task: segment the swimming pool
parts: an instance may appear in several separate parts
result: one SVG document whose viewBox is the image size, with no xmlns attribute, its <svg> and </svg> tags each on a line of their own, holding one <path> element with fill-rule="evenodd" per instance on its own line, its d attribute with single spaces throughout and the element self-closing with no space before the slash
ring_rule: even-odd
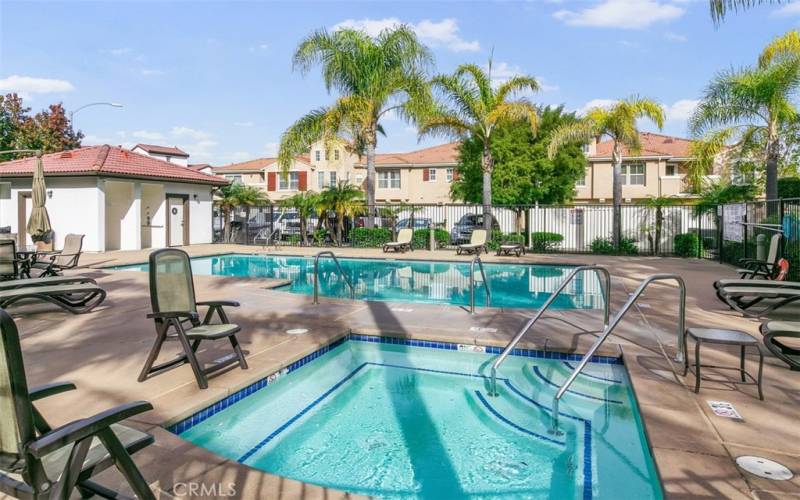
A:
<svg viewBox="0 0 800 500">
<path fill-rule="evenodd" d="M 350 335 L 172 426 L 170 430 L 198 446 L 263 471 L 327 487 L 386 498 L 659 498 L 662 494 L 625 369 L 616 358 L 595 358 L 564 397 L 560 409 L 561 435 L 550 434 L 550 404 L 555 390 L 578 360 L 576 356 L 520 350 L 508 358 L 499 375 L 499 396 L 488 396 L 488 369 L 499 349 L 382 337 Z"/>
<path fill-rule="evenodd" d="M 356 300 L 397 301 L 447 304 L 469 306 L 470 263 L 382 259 L 339 258 L 340 263 L 354 285 Z M 229 254 L 191 259 L 194 274 L 242 277 L 289 279 L 291 284 L 278 289 L 287 292 L 308 295 L 313 294 L 313 257 Z M 501 264 L 484 263 L 485 270 L 492 294 L 491 306 L 513 308 L 539 308 L 559 285 L 571 268 L 551 265 Z M 565 309 L 599 308 L 604 306 L 600 283 L 595 273 L 580 273 L 556 300 L 551 307 Z M 332 297 L 348 297 L 348 289 L 331 258 L 324 258 L 320 261 L 320 295 Z M 486 306 L 486 294 L 479 273 L 476 269 L 476 305 Z M 149 266 L 144 264 L 116 268 L 143 271 Z"/>
</svg>

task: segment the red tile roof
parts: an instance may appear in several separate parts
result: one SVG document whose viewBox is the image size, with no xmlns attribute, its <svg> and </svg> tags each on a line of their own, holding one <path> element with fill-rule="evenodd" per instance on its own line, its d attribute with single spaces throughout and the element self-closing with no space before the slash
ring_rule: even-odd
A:
<svg viewBox="0 0 800 500">
<path fill-rule="evenodd" d="M 138 147 L 150 153 L 175 156 L 186 157 L 188 158 L 190 155 L 177 147 L 178 146 L 173 147 L 138 143 L 134 148 Z"/>
<path fill-rule="evenodd" d="M 420 165 L 443 164 L 455 164 L 458 162 L 459 150 L 459 142 L 452 142 L 406 153 L 384 153 L 376 155 L 376 165 Z M 363 166 L 366 164 L 365 159 L 363 159 L 356 165 Z"/>
<path fill-rule="evenodd" d="M 42 157 L 45 175 L 63 176 L 76 175 L 93 175 L 112 176 L 139 179 L 156 179 L 169 181 L 217 185 L 225 185 L 229 182 L 221 177 L 207 174 L 161 160 L 127 150 L 119 146 L 95 145 L 57 153 L 47 154 Z M 0 163 L 0 176 L 31 176 L 35 167 L 35 156 Z"/>
<path fill-rule="evenodd" d="M 259 172 L 277 162 L 277 158 L 271 157 L 266 157 L 264 158 L 259 158 L 243 162 L 230 164 L 218 167 L 212 167 L 215 173 L 225 174 L 226 173 Z M 310 158 L 305 155 L 299 155 L 294 160 L 311 166 Z"/>
<path fill-rule="evenodd" d="M 640 133 L 641 151 L 637 156 L 668 156 L 673 157 L 686 158 L 690 156 L 689 148 L 691 140 L 654 133 Z M 596 151 L 590 158 L 606 158 L 611 156 L 613 148 L 613 141 L 607 140 L 597 144 Z M 627 148 L 623 147 L 623 156 L 630 157 L 630 153 Z"/>
</svg>

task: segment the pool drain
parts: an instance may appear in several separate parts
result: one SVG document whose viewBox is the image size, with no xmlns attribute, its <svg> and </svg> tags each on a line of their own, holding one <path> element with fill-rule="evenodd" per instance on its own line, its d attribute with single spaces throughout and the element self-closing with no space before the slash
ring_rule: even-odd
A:
<svg viewBox="0 0 800 500">
<path fill-rule="evenodd" d="M 287 330 L 286 329 L 285 333 L 291 335 L 302 335 L 308 333 L 309 330 L 306 328 L 295 328 Z"/>
<path fill-rule="evenodd" d="M 736 459 L 737 465 L 746 471 L 752 474 L 765 479 L 784 481 L 792 479 L 793 475 L 790 469 L 779 463 L 762 457 L 752 456 L 741 456 Z"/>
</svg>

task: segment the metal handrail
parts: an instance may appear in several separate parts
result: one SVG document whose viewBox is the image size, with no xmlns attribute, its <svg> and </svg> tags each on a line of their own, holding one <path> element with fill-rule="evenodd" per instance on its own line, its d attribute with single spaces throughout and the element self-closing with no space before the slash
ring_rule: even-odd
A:
<svg viewBox="0 0 800 500">
<path fill-rule="evenodd" d="M 476 255 L 472 260 L 470 266 L 470 314 L 474 314 L 475 310 L 475 282 L 474 275 L 475 271 L 474 269 L 476 261 L 478 264 L 486 290 L 487 298 L 487 307 L 491 307 L 491 289 L 485 273 L 483 265 L 479 255 Z"/>
<path fill-rule="evenodd" d="M 319 287 L 318 282 L 319 260 L 321 256 L 330 256 L 334 261 L 340 274 L 350 289 L 350 298 L 355 299 L 355 290 L 350 280 L 339 263 L 338 259 L 332 251 L 322 251 L 315 255 L 314 262 L 314 271 L 313 294 L 313 304 L 318 304 L 318 297 Z"/>
<path fill-rule="evenodd" d="M 686 291 L 685 284 L 682 278 L 675 274 L 658 274 L 647 277 L 629 297 L 627 301 L 611 322 L 604 330 L 567 379 L 560 387 L 554 398 L 551 411 L 552 415 L 552 433 L 558 433 L 559 401 L 601 345 L 616 327 L 624 316 L 649 285 L 656 281 L 673 280 L 678 283 L 680 294 L 679 314 L 677 332 L 678 330 L 678 354 L 675 361 L 682 362 L 684 357 L 685 341 L 684 335 L 685 329 L 685 303 Z"/>
<path fill-rule="evenodd" d="M 494 396 L 498 396 L 496 381 L 497 370 L 511 352 L 522 338 L 533 326 L 556 299 L 558 296 L 575 277 L 579 273 L 587 271 L 595 271 L 604 275 L 605 281 L 605 286 L 603 287 L 604 301 L 604 330 L 607 328 L 609 319 L 609 300 L 611 289 L 611 279 L 609 271 L 604 266 L 594 265 L 580 266 L 573 269 L 532 318 L 522 327 L 511 341 L 507 345 L 503 351 L 494 362 L 491 369 L 491 388 L 490 395 Z"/>
</svg>

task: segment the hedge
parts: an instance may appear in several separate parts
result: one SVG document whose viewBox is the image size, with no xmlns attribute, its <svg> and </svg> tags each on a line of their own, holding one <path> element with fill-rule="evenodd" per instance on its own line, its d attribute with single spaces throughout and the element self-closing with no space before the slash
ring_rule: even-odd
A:
<svg viewBox="0 0 800 500">
<path fill-rule="evenodd" d="M 679 234 L 674 237 L 674 254 L 681 257 L 694 257 L 698 256 L 699 239 L 697 233 L 682 233 L 684 234 Z"/>
<path fill-rule="evenodd" d="M 415 249 L 428 249 L 429 244 L 430 230 L 428 229 L 418 229 L 413 232 L 412 241 L 412 247 Z M 434 229 L 434 237 L 436 245 L 436 248 L 441 248 L 447 246 L 450 240 L 450 235 L 445 229 Z"/>
<path fill-rule="evenodd" d="M 593 254 L 608 255 L 638 255 L 639 252 L 634 240 L 630 238 L 623 237 L 620 241 L 619 250 L 615 248 L 611 240 L 603 238 L 597 238 L 591 242 L 591 251 Z"/>
<path fill-rule="evenodd" d="M 531 249 L 535 252 L 546 252 L 554 249 L 562 243 L 564 239 L 562 234 L 550 232 L 533 232 L 531 235 Z"/>
<path fill-rule="evenodd" d="M 351 230 L 350 235 L 351 242 L 353 247 L 379 247 L 393 240 L 391 230 L 387 228 L 363 228 L 359 227 Z"/>
<path fill-rule="evenodd" d="M 778 198 L 800 198 L 800 177 L 786 177 L 778 179 Z"/>
</svg>

